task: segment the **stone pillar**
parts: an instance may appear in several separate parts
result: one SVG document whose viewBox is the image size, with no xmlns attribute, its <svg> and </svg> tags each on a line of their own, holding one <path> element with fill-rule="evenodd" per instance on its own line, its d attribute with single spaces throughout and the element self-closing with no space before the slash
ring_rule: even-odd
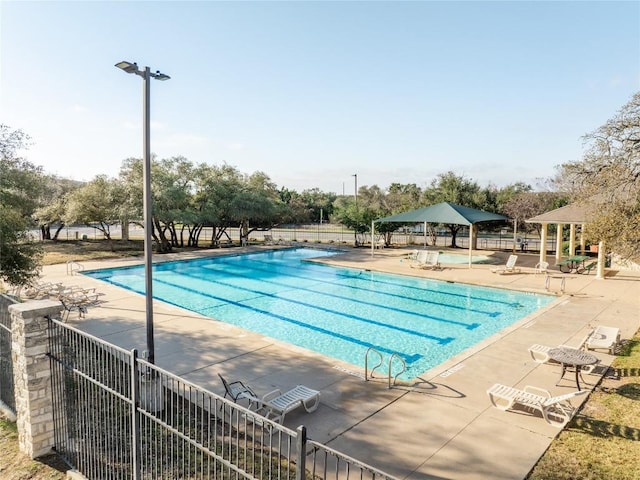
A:
<svg viewBox="0 0 640 480">
<path fill-rule="evenodd" d="M 30 456 L 32 459 L 50 453 L 54 442 L 51 375 L 49 359 L 46 355 L 48 348 L 47 315 L 59 316 L 62 310 L 61 302 L 48 300 L 38 300 L 9 306 L 12 329 L 12 358 L 14 370 L 14 383 L 16 402 L 16 416 L 20 450 Z"/>
</svg>

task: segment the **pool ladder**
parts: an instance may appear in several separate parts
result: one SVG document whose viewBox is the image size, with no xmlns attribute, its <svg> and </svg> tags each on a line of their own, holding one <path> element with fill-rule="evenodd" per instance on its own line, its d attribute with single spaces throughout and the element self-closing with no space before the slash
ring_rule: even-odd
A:
<svg viewBox="0 0 640 480">
<path fill-rule="evenodd" d="M 365 353 L 365 382 L 372 378 L 375 371 L 377 369 L 383 364 L 384 358 L 380 351 L 370 346 Z M 388 388 L 391 389 L 395 384 L 397 377 L 406 371 L 406 363 L 402 357 L 397 353 L 393 353 L 389 358 L 388 367 Z M 370 352 L 378 355 L 379 359 L 378 363 L 372 368 L 369 375 L 368 362 Z M 392 368 L 394 357 L 401 361 L 402 369 L 394 376 L 392 382 Z"/>
</svg>

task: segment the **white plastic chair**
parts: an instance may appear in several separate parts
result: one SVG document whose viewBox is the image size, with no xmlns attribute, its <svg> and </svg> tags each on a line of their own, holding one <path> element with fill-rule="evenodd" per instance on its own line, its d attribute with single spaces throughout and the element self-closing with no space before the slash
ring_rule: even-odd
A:
<svg viewBox="0 0 640 480">
<path fill-rule="evenodd" d="M 536 264 L 534 268 L 534 274 L 543 273 L 547 273 L 548 271 L 549 263 L 545 261 Z"/>
<path fill-rule="evenodd" d="M 505 265 L 501 267 L 493 269 L 492 270 L 493 273 L 497 273 L 501 274 L 508 273 L 516 273 L 520 272 L 520 269 L 515 267 L 518 257 L 517 255 L 510 255 Z"/>
<path fill-rule="evenodd" d="M 500 384 L 494 384 L 487 392 L 493 406 L 501 410 L 507 410 L 519 406 L 525 409 L 534 410 L 541 412 L 543 417 L 547 423 L 557 427 L 562 427 L 571 419 L 576 409 L 571 405 L 570 400 L 575 397 L 586 393 L 586 390 L 581 390 L 554 397 L 546 390 L 527 385 L 523 390 Z"/>
<path fill-rule="evenodd" d="M 250 401 L 249 409 L 261 414 L 267 419 L 271 419 L 282 424 L 287 413 L 302 406 L 306 411 L 310 413 L 316 410 L 319 404 L 320 392 L 298 384 L 296 387 L 284 393 L 277 389 L 266 394 L 260 399 L 248 393 L 240 393 L 239 398 L 244 398 Z"/>
</svg>

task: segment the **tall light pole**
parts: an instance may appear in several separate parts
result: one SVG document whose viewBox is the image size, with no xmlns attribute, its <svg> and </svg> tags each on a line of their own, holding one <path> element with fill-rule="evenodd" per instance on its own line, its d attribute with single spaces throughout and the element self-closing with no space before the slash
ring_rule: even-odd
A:
<svg viewBox="0 0 640 480">
<path fill-rule="evenodd" d="M 142 71 L 136 63 L 122 61 L 114 65 L 127 73 L 138 75 L 143 78 L 143 199 L 144 221 L 144 250 L 145 296 L 146 304 L 145 311 L 146 315 L 147 359 L 150 363 L 154 363 L 155 356 L 154 351 L 153 308 L 152 269 L 152 212 L 150 134 L 150 78 L 163 81 L 170 79 L 168 75 L 158 72 L 152 73 L 147 65 Z"/>
<path fill-rule="evenodd" d="M 355 203 L 356 209 L 357 207 L 357 203 L 358 187 L 357 178 L 357 174 L 353 174 L 355 185 L 354 189 Z"/>
</svg>

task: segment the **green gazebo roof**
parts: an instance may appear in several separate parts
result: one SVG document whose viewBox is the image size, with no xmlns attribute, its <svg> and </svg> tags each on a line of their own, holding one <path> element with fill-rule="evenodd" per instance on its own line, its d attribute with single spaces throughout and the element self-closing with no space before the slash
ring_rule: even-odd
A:
<svg viewBox="0 0 640 480">
<path fill-rule="evenodd" d="M 508 220 L 508 217 L 501 215 L 458 205 L 447 202 L 437 204 L 375 220 L 376 223 L 386 222 L 407 223 L 417 223 L 421 222 L 451 224 L 469 225 L 481 222 L 494 221 L 503 221 Z"/>
</svg>

